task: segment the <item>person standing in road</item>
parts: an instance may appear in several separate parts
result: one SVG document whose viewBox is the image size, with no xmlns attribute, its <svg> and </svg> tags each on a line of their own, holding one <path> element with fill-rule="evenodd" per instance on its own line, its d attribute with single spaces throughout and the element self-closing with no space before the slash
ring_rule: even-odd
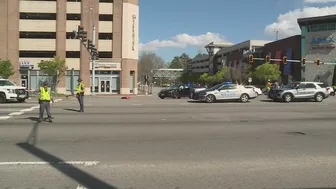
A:
<svg viewBox="0 0 336 189">
<path fill-rule="evenodd" d="M 52 88 L 48 87 L 48 82 L 46 81 L 42 84 L 44 85 L 40 87 L 38 91 L 40 93 L 39 102 L 40 107 L 39 110 L 39 122 L 43 122 L 44 110 L 46 110 L 48 118 L 48 121 L 52 123 L 52 118 L 50 110 L 51 110 L 51 103 L 55 102 L 54 101 L 52 96 L 51 95 L 51 89 Z"/>
<path fill-rule="evenodd" d="M 80 112 L 84 112 L 84 84 L 83 84 L 81 79 L 80 78 L 76 81 L 78 81 L 78 84 L 76 88 L 76 96 L 78 100 L 80 107 L 79 113 Z"/>
</svg>

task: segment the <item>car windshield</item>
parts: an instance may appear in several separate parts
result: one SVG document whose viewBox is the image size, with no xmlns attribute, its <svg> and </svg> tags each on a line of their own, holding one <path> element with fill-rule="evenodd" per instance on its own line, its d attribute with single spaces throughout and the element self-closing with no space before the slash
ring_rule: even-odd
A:
<svg viewBox="0 0 336 189">
<path fill-rule="evenodd" d="M 0 86 L 15 86 L 15 84 L 8 80 L 0 80 Z"/>
<path fill-rule="evenodd" d="M 180 87 L 177 85 L 173 85 L 167 88 L 168 89 L 178 89 Z"/>
</svg>

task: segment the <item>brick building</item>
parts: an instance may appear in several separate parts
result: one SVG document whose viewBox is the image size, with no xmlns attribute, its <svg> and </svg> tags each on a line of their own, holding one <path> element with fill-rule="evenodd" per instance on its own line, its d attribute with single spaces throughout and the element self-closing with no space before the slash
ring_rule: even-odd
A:
<svg viewBox="0 0 336 189">
<path fill-rule="evenodd" d="M 15 73 L 10 79 L 19 85 L 25 86 L 29 89 L 36 89 L 43 81 L 48 79 L 47 75 L 41 72 L 38 68 L 38 63 L 42 60 L 50 59 L 56 56 L 65 59 L 69 70 L 58 86 L 58 92 L 70 92 L 70 87 L 75 84 L 78 77 L 82 78 L 86 86 L 91 85 L 92 64 L 91 66 L 89 54 L 85 48 L 78 39 L 74 39 L 73 32 L 80 24 L 88 33 L 88 38 L 92 40 L 92 27 L 96 26 L 96 44 L 100 58 L 97 62 L 95 76 L 95 92 L 107 94 L 112 93 L 131 94 L 137 94 L 138 37 L 139 17 L 139 13 L 138 0 L 0 0 L 0 58 L 11 60 Z M 87 92 L 88 95 L 91 89 L 87 87 Z"/>
</svg>

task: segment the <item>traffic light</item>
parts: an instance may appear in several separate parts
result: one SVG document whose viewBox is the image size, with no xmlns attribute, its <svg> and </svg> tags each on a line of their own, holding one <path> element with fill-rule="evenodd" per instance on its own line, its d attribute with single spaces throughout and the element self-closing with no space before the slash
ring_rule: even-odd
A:
<svg viewBox="0 0 336 189">
<path fill-rule="evenodd" d="M 78 38 L 81 39 L 84 37 L 84 27 L 82 26 L 78 26 L 78 32 L 77 30 L 78 36 Z"/>
<path fill-rule="evenodd" d="M 283 64 L 287 64 L 287 56 L 284 56 L 283 59 Z"/>
<path fill-rule="evenodd" d="M 249 63 L 253 64 L 253 55 L 249 55 Z"/>
<path fill-rule="evenodd" d="M 320 59 L 318 58 L 317 57 L 316 62 L 317 66 L 321 65 L 320 64 Z"/>
<path fill-rule="evenodd" d="M 93 47 L 93 45 L 92 40 L 87 40 L 87 46 L 90 51 Z"/>
<path fill-rule="evenodd" d="M 266 57 L 266 63 L 270 63 L 270 56 L 268 54 Z"/>
<path fill-rule="evenodd" d="M 91 50 L 91 55 L 93 60 L 98 60 L 99 58 L 99 54 L 96 48 L 94 46 Z"/>
<path fill-rule="evenodd" d="M 305 58 L 301 58 L 303 59 L 301 61 L 304 66 L 305 64 Z"/>
<path fill-rule="evenodd" d="M 86 43 L 88 39 L 87 32 L 85 31 L 83 31 L 82 35 L 81 39 L 82 37 L 82 42 L 85 43 Z"/>
</svg>

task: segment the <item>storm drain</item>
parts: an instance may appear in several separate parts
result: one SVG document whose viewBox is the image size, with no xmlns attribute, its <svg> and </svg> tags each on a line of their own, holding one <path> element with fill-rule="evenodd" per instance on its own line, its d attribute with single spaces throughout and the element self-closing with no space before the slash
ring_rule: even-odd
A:
<svg viewBox="0 0 336 189">
<path fill-rule="evenodd" d="M 302 135 L 307 135 L 305 133 L 301 132 L 287 132 L 288 135 L 295 135 L 293 136 Z"/>
</svg>

